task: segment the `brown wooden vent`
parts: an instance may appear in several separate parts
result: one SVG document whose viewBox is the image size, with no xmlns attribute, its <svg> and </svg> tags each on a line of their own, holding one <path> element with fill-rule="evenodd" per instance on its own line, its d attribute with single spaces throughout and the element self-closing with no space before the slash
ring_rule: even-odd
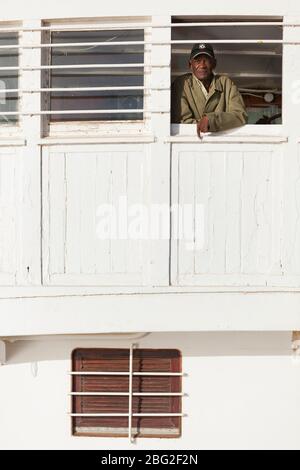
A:
<svg viewBox="0 0 300 470">
<path fill-rule="evenodd" d="M 130 349 L 98 349 L 78 349 L 73 352 L 72 361 L 72 429 L 74 435 L 122 437 L 128 436 L 129 431 L 132 437 L 179 437 L 181 432 L 181 400 L 182 392 L 181 355 L 178 350 L 164 349 L 132 349 L 132 376 L 130 376 Z M 130 381 L 132 381 L 132 396 L 130 400 Z M 145 416 L 145 414 L 156 414 L 159 416 Z M 89 416 L 106 414 L 111 416 Z"/>
</svg>

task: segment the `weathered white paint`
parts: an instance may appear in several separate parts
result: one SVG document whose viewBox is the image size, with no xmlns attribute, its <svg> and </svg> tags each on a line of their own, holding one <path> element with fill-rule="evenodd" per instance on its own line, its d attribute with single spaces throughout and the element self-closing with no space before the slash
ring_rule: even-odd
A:
<svg viewBox="0 0 300 470">
<path fill-rule="evenodd" d="M 285 262 L 290 272 L 295 275 L 300 275 L 300 251 L 299 247 L 300 233 L 300 149 L 299 144 L 293 148 L 294 153 L 289 155 L 290 163 L 286 169 L 286 189 L 288 200 L 286 200 L 283 215 L 285 223 L 287 223 L 287 217 L 289 218 L 289 222 L 286 227 L 288 238 L 288 242 L 285 246 Z"/>
<path fill-rule="evenodd" d="M 0 299 L 1 319 L 1 336 L 29 335 L 103 333 L 165 331 L 259 331 L 285 331 L 300 330 L 299 292 L 263 292 L 259 293 L 231 292 L 215 292 L 199 293 L 195 292 L 177 293 L 164 292 L 132 294 L 86 294 L 60 295 Z"/>
<path fill-rule="evenodd" d="M 80 146 L 61 149 L 43 148 L 43 251 L 44 283 L 49 284 L 93 285 L 143 284 L 148 274 L 143 272 L 150 268 L 146 258 L 148 250 L 143 248 L 143 242 L 146 249 L 147 241 L 108 239 L 102 240 L 97 237 L 97 225 L 106 213 L 97 216 L 97 212 L 101 205 L 111 205 L 119 218 L 120 199 L 126 197 L 128 206 L 135 204 L 148 205 L 148 170 L 148 148 L 136 145 L 131 147 L 125 144 L 121 147 L 117 145 L 84 147 Z M 129 213 L 128 224 L 132 218 Z"/>
<path fill-rule="evenodd" d="M 120 144 L 129 143 L 152 143 L 155 141 L 155 137 L 152 135 L 148 135 L 144 134 L 140 136 L 135 134 L 131 136 L 129 135 L 122 135 L 116 136 L 108 134 L 96 137 L 64 137 L 54 138 L 52 137 L 48 138 L 44 138 L 39 141 L 40 145 L 51 146 L 61 146 L 79 144 L 103 144 L 103 143 L 107 144 L 116 143 Z"/>
<path fill-rule="evenodd" d="M 208 164 L 216 179 L 212 183 L 215 189 L 213 199 L 208 201 L 212 209 L 206 228 L 206 252 L 195 255 L 180 253 L 173 249 L 171 262 L 176 276 L 182 276 L 178 284 L 247 286 L 254 285 L 298 286 L 297 243 L 297 189 L 290 209 L 290 177 L 297 178 L 293 157 L 286 158 L 295 147 L 294 141 L 287 141 L 295 132 L 295 125 L 284 108 L 286 118 L 285 137 L 275 136 L 274 131 L 281 133 L 285 126 L 264 126 L 264 132 L 271 135 L 261 135 L 261 145 L 252 148 L 246 137 L 258 138 L 250 134 L 256 132 L 261 133 L 262 129 L 251 126 L 215 137 L 218 139 L 238 139 L 237 143 L 243 142 L 243 148 L 228 147 L 226 176 L 220 173 L 219 149 L 213 149 L 214 136 L 205 137 L 204 141 L 209 147 L 205 149 L 201 142 L 201 151 L 207 151 L 206 161 L 197 157 L 199 143 L 195 147 L 195 160 L 199 177 L 200 191 L 205 191 L 206 177 L 202 167 Z M 19 267 L 18 284 L 39 283 L 41 274 L 41 260 L 44 268 L 43 276 L 46 283 L 78 285 L 91 284 L 129 284 L 168 285 L 170 255 L 168 241 L 156 242 L 142 249 L 142 265 L 137 268 L 142 277 L 124 262 L 124 247 L 118 252 L 123 242 L 108 242 L 117 248 L 114 262 L 105 260 L 104 252 L 100 252 L 101 266 L 99 271 L 96 255 L 95 267 L 91 266 L 94 262 L 95 245 L 90 238 L 95 217 L 93 204 L 88 204 L 92 197 L 92 188 L 98 176 L 93 170 L 94 158 L 87 158 L 95 149 L 77 147 L 74 158 L 68 153 L 67 142 L 61 141 L 58 155 L 68 155 L 65 159 L 57 157 L 57 169 L 54 164 L 53 149 L 44 148 L 43 181 L 43 260 L 40 254 L 40 151 L 41 123 L 37 116 L 26 116 L 22 124 L 27 140 L 22 163 L 24 170 L 22 174 L 23 186 L 29 190 L 24 195 L 21 216 L 23 257 Z M 150 182 L 149 202 L 169 204 L 170 163 L 169 126 L 169 113 L 153 114 L 151 121 L 151 130 L 156 140 L 151 146 L 148 168 L 143 167 L 143 179 Z M 170 47 L 166 45 L 154 45 L 145 53 L 145 63 L 160 65 L 161 69 L 153 68 L 151 78 L 147 73 L 145 85 L 153 88 L 168 88 L 170 82 L 169 65 Z M 40 86 L 40 63 L 41 53 L 36 49 L 24 49 L 20 66 L 25 69 L 20 82 L 21 89 L 36 88 Z M 170 40 L 170 15 L 152 17 L 153 24 L 166 27 L 146 29 L 146 38 L 155 42 Z M 193 194 L 189 181 L 193 169 L 183 155 L 182 171 L 191 172 L 178 181 L 174 173 L 171 182 L 174 193 L 184 191 L 184 186 Z M 146 107 L 159 107 L 163 110 L 169 106 L 169 94 L 167 90 L 157 89 L 145 102 Z M 285 46 L 284 71 L 295 72 L 295 52 L 298 46 Z M 31 95 L 24 94 L 22 104 L 23 110 L 39 112 L 39 93 Z M 276 145 L 268 147 L 268 152 L 259 155 L 263 150 L 262 143 L 271 138 L 275 142 L 288 143 L 283 148 L 285 164 L 283 168 Z M 26 31 L 20 43 L 27 46 L 40 43 L 41 31 Z M 116 146 L 112 154 L 117 162 L 113 171 L 125 175 L 119 157 L 123 151 L 123 144 L 121 151 Z M 102 126 L 106 136 L 113 140 L 112 130 L 122 133 L 122 128 L 128 134 L 131 125 L 127 123 L 119 129 Z M 72 125 L 62 126 L 50 132 L 70 137 L 74 131 Z M 297 40 L 298 28 L 285 27 L 284 32 L 286 40 Z M 261 181 L 256 179 L 260 166 L 270 180 L 268 184 L 261 188 Z M 139 157 L 135 163 L 129 166 L 133 180 L 137 178 L 140 170 Z M 236 199 L 242 167 L 246 175 L 239 201 Z M 268 221 L 262 211 L 262 207 L 271 210 L 272 226 L 269 230 Z M 38 28 L 41 23 L 37 20 L 24 22 L 24 28 Z M 94 124 L 90 127 L 82 126 L 81 133 L 95 132 L 98 126 Z M 121 178 L 119 187 L 110 188 L 113 198 L 122 192 Z M 285 16 L 285 22 L 298 22 L 297 16 Z M 229 195 L 226 207 L 222 206 L 224 191 Z M 285 218 L 286 242 L 280 231 Z M 102 164 L 106 159 L 96 159 L 102 176 Z M 281 266 L 281 247 L 287 269 Z M 135 196 L 135 188 L 132 193 L 133 200 L 138 203 L 142 198 Z M 286 183 L 287 198 L 280 197 Z M 176 147 L 172 159 L 173 169 L 176 164 Z M 67 255 L 67 267 L 62 267 L 62 259 Z M 67 197 L 65 209 L 61 210 L 63 197 Z M 257 201 L 256 184 L 260 185 L 259 199 Z M 286 101 L 293 108 L 285 87 Z M 65 187 L 71 189 L 68 197 L 64 194 Z M 255 229 L 257 212 L 261 220 Z M 136 17 L 129 20 L 138 23 L 142 19 Z M 271 229 L 273 244 L 268 246 Z M 81 188 L 79 197 L 76 185 L 80 182 Z M 25 71 L 30 67 L 35 69 L 33 74 Z M 82 233 L 77 230 L 79 221 L 83 229 Z M 64 165 L 67 173 L 62 173 L 60 165 Z M 131 251 L 136 244 L 128 242 Z M 149 121 L 143 131 L 149 130 Z M 241 6 L 236 14 L 243 13 Z M 249 221 L 244 215 L 249 212 Z M 236 157 L 242 150 L 243 156 Z M 248 210 L 255 204 L 254 211 Z M 149 17 L 142 18 L 149 23 Z M 269 253 L 263 253 L 269 247 Z M 186 143 L 183 148 L 188 151 Z M 143 138 L 143 132 L 138 138 Z"/>
<path fill-rule="evenodd" d="M 1 137 L 0 143 L 0 147 L 22 147 L 26 145 L 26 140 L 24 139 L 17 139 L 19 138 L 13 139 L 14 138 L 8 139 L 2 139 Z"/>
<path fill-rule="evenodd" d="M 131 21 L 138 16 L 151 15 L 169 15 L 170 13 L 176 15 L 199 15 L 199 8 L 197 3 L 191 2 L 184 5 L 178 0 L 167 0 L 163 3 L 158 0 L 153 0 L 150 5 L 149 3 L 142 4 L 136 0 L 131 0 L 126 4 L 116 2 L 112 4 L 103 4 L 101 8 L 101 16 L 112 17 L 124 16 Z M 38 0 L 29 0 L 26 5 L 19 0 L 13 0 L 1 14 L 1 18 L 8 21 L 15 19 L 32 18 L 32 13 L 35 13 L 34 18 L 68 18 L 70 15 L 70 1 L 60 2 L 59 0 L 55 0 L 42 6 Z M 250 4 L 237 2 L 233 0 L 226 4 L 226 10 L 221 10 L 223 14 L 230 17 L 233 15 L 247 15 L 251 16 L 260 15 L 268 15 L 272 16 L 279 15 L 300 15 L 300 7 L 297 0 L 288 0 L 284 3 L 280 0 L 275 0 L 271 3 L 267 2 L 262 4 L 260 0 L 254 0 Z M 95 18 L 99 18 L 99 6 L 96 0 L 86 0 L 84 6 L 81 0 L 74 0 L 72 3 L 72 15 L 79 18 L 88 15 Z M 205 4 L 200 12 L 204 15 L 216 15 L 216 4 Z"/>
<path fill-rule="evenodd" d="M 293 258 L 297 255 L 296 240 L 299 213 L 298 208 L 297 180 L 299 177 L 298 148 L 298 143 L 299 130 L 294 118 L 298 110 L 297 100 L 293 100 L 294 96 L 288 76 L 292 76 L 300 66 L 299 61 L 293 46 L 286 46 L 283 58 L 283 66 L 286 72 L 283 76 L 283 100 L 285 104 L 283 111 L 283 118 L 286 129 L 288 129 L 291 137 L 287 146 L 286 151 L 283 179 L 283 189 L 284 197 L 282 219 L 285 235 L 285 243 L 283 253 L 283 260 L 284 264 L 291 273 L 295 273 L 299 268 L 299 260 Z M 295 31 L 289 29 L 284 32 L 284 39 L 293 39 L 295 36 Z"/>
<path fill-rule="evenodd" d="M 19 165 L 22 172 L 21 189 L 22 187 L 22 197 L 19 214 L 19 221 L 21 237 L 21 253 L 17 276 L 17 283 L 23 285 L 41 285 L 41 182 L 40 178 L 41 168 L 41 151 L 38 145 L 38 139 L 40 138 L 42 130 L 42 120 L 37 116 L 23 116 L 20 120 L 19 130 L 26 139 L 26 145 L 22 150 L 22 157 Z M 41 51 L 38 49 L 25 49 L 20 56 L 20 66 L 35 66 L 41 63 Z M 20 76 L 20 87 L 24 88 L 40 86 L 41 77 L 39 69 L 34 71 L 24 71 Z M 24 112 L 40 110 L 41 97 L 39 93 L 32 95 L 25 95 L 21 96 L 20 105 Z M 27 45 L 31 45 L 38 41 L 40 36 L 39 32 L 31 32 L 30 31 L 22 33 L 22 42 Z M 24 21 L 23 25 L 29 27 L 37 27 L 41 25 L 41 20 L 33 20 L 31 21 Z"/>
<path fill-rule="evenodd" d="M 178 203 L 180 207 L 190 203 L 195 213 L 197 204 L 203 206 L 204 218 L 204 226 L 194 228 L 194 235 L 187 247 L 187 240 L 179 240 L 173 243 L 174 251 L 172 258 L 173 268 L 173 282 L 185 285 L 273 285 L 278 286 L 285 274 L 290 274 L 283 264 L 281 255 L 284 238 L 281 216 L 282 208 L 282 172 L 284 147 L 259 144 L 250 146 L 223 145 L 221 148 L 217 145 L 203 143 L 200 147 L 196 144 L 180 144 L 172 146 L 172 174 L 173 196 L 172 203 Z M 197 244 L 199 235 L 204 239 L 203 247 Z M 299 285 L 299 280 L 295 278 L 295 286 Z"/>
<path fill-rule="evenodd" d="M 19 233 L 20 227 L 21 181 L 21 154 L 18 149 L 7 147 L 0 148 L 0 285 L 15 285 L 18 269 L 18 261 L 20 254 L 20 246 L 21 242 Z"/>
<path fill-rule="evenodd" d="M 146 48 L 145 63 L 160 66 L 145 75 L 145 86 L 153 91 L 145 99 L 145 107 L 158 111 L 141 123 L 59 123 L 48 125 L 47 120 L 31 114 L 40 112 L 40 92 L 24 94 L 19 107 L 25 114 L 20 126 L 0 128 L 0 338 L 55 336 L 61 335 L 61 341 L 40 340 L 7 344 L 7 365 L 0 368 L 0 446 L 4 448 L 128 448 L 128 441 L 123 439 L 71 438 L 70 433 L 68 389 L 71 351 L 77 347 L 129 347 L 132 338 L 112 340 L 94 339 L 97 333 L 157 332 L 137 341 L 141 347 L 179 348 L 183 352 L 184 390 L 189 396 L 183 407 L 187 414 L 181 440 L 139 440 L 135 448 L 300 448 L 298 428 L 299 414 L 299 366 L 291 356 L 291 330 L 300 330 L 299 178 L 300 174 L 298 104 L 293 98 L 292 80 L 300 74 L 299 45 L 285 44 L 283 58 L 283 126 L 249 126 L 198 141 L 194 126 L 170 126 L 169 110 L 170 62 L 170 15 L 199 15 L 199 6 L 195 1 L 184 5 L 178 0 L 142 4 L 136 1 L 101 4 L 103 18 L 99 18 L 99 2 L 95 0 L 72 0 L 72 14 L 81 24 L 94 16 L 96 23 L 151 22 L 163 28 L 147 28 L 146 40 L 165 43 Z M 115 202 L 124 192 L 133 203 L 170 205 L 171 201 L 203 202 L 206 216 L 205 249 L 201 252 L 187 252 L 178 241 L 122 242 L 114 240 L 99 244 L 95 239 L 95 208 L 99 202 Z M 61 17 L 66 25 L 70 14 L 70 2 L 53 1 L 47 2 L 11 0 L 1 13 L 2 20 L 26 19 L 20 26 L 39 28 L 43 19 Z M 233 0 L 226 3 L 226 15 L 259 15 L 284 16 L 284 22 L 300 23 L 300 5 L 295 0 L 266 2 L 255 0 L 247 4 Z M 20 89 L 27 90 L 50 86 L 41 82 L 41 51 L 25 48 L 21 58 Z M 41 44 L 41 32 L 25 31 L 20 38 L 24 45 Z M 283 40 L 300 42 L 300 28 L 286 26 Z M 217 4 L 202 5 L 202 14 L 215 16 Z M 92 341 L 65 335 L 93 335 Z M 27 428 L 14 426 L 16 421 L 28 424 Z"/>
<path fill-rule="evenodd" d="M 283 104 L 284 124 L 279 126 L 247 126 L 217 135 L 206 135 L 201 142 L 197 141 L 194 126 L 170 126 L 168 109 L 170 104 L 169 88 L 170 84 L 170 14 L 179 14 L 176 3 L 168 13 L 156 16 L 153 4 L 150 17 L 148 7 L 142 7 L 141 16 L 113 18 L 113 11 L 104 19 L 95 18 L 95 22 L 137 24 L 143 22 L 159 27 L 145 29 L 145 40 L 157 43 L 146 47 L 145 64 L 154 65 L 151 74 L 146 73 L 144 85 L 153 92 L 145 98 L 145 108 L 160 110 L 142 123 L 73 123 L 48 125 L 37 116 L 24 116 L 20 126 L 6 130 L 1 144 L 23 145 L 20 162 L 11 159 L 1 174 L 11 171 L 19 177 L 20 203 L 15 219 L 19 240 L 16 249 L 3 254 L 2 258 L 11 253 L 10 267 L 3 266 L 2 285 L 41 286 L 36 296 L 50 296 L 55 293 L 49 286 L 70 286 L 76 295 L 81 296 L 83 286 L 95 286 L 97 294 L 127 292 L 124 286 L 133 286 L 132 292 L 143 294 L 142 286 L 154 294 L 153 286 L 165 287 L 165 293 L 185 292 L 182 287 L 208 288 L 213 292 L 227 287 L 239 292 L 260 288 L 295 289 L 299 288 L 299 164 L 297 106 L 293 100 L 290 79 L 300 69 L 297 45 L 285 45 L 283 63 Z M 203 203 L 205 211 L 205 245 L 202 251 L 186 251 L 183 242 L 165 240 L 139 241 L 110 240 L 102 242 L 95 238 L 96 210 L 98 203 L 117 203 L 119 195 L 125 195 L 133 203 L 170 205 L 172 201 Z M 36 31 L 24 31 L 20 40 L 26 47 L 20 61 L 21 68 L 20 89 L 41 89 L 41 52 L 28 46 L 41 43 L 41 18 L 16 24 Z M 20 110 L 27 113 L 40 111 L 40 93 L 23 93 Z M 272 14 L 284 15 L 284 22 L 292 24 L 299 22 L 299 17 L 278 4 L 272 5 Z M 284 41 L 298 41 L 300 32 L 298 27 L 284 26 Z M 247 7 L 233 3 L 237 14 L 249 14 Z M 295 310 L 284 321 L 295 326 Z M 89 24 L 88 20 L 81 16 L 77 24 Z M 89 16 L 93 17 L 93 2 L 89 2 Z M 7 228 L 3 235 L 13 241 Z M 265 5 L 261 14 L 271 13 Z M 49 298 L 49 312 L 54 306 Z M 60 25 L 69 26 L 66 18 Z M 174 287 L 172 291 L 169 282 L 170 276 Z M 59 20 L 52 20 L 50 24 L 58 24 Z M 174 323 L 179 328 L 180 319 Z M 208 5 L 205 13 L 211 13 Z M 6 183 L 12 180 L 9 174 Z M 95 307 L 99 301 L 96 295 Z"/>
<path fill-rule="evenodd" d="M 183 412 L 188 416 L 183 419 L 182 437 L 178 439 L 138 439 L 132 448 L 137 449 L 300 449 L 298 426 L 300 417 L 299 400 L 299 390 L 300 384 L 299 363 L 291 354 L 291 333 L 240 333 L 219 333 L 153 334 L 133 341 L 140 347 L 161 348 L 178 348 L 183 354 L 182 371 L 187 374 L 183 379 L 183 390 L 188 396 L 183 398 Z M 131 339 L 93 339 L 89 340 L 19 341 L 7 345 L 7 365 L 0 368 L 0 414 L 1 418 L 0 435 L 0 449 L 95 449 L 100 450 L 127 449 L 131 447 L 126 438 L 100 438 L 72 437 L 70 431 L 70 418 L 67 414 L 70 410 L 70 380 L 68 375 L 72 349 L 79 347 L 129 347 Z M 26 433 L 23 426 L 14 426 L 16 422 L 26 423 Z"/>
<path fill-rule="evenodd" d="M 151 117 L 151 125 L 156 137 L 156 142 L 151 145 L 151 158 L 150 163 L 151 167 L 150 180 L 150 199 L 152 205 L 160 205 L 164 207 L 169 207 L 170 201 L 170 144 L 164 141 L 164 136 L 170 132 L 170 113 L 165 113 L 153 114 Z M 152 268 L 149 280 L 149 285 L 169 285 L 169 272 L 170 246 L 168 238 L 160 240 L 153 240 L 151 244 L 151 260 Z M 171 49 L 170 45 L 152 45 L 151 50 L 151 63 L 159 63 L 161 68 L 153 68 L 151 75 L 151 87 L 166 87 L 170 88 L 170 59 Z M 158 105 L 161 110 L 166 109 L 170 109 L 170 93 L 165 90 L 152 91 L 152 105 Z M 171 37 L 171 33 L 170 28 L 158 28 L 152 30 L 152 41 L 169 41 Z M 164 25 L 170 22 L 169 15 L 152 18 L 155 25 Z M 170 234 L 170 219 L 164 220 L 164 224 L 167 234 Z"/>
</svg>

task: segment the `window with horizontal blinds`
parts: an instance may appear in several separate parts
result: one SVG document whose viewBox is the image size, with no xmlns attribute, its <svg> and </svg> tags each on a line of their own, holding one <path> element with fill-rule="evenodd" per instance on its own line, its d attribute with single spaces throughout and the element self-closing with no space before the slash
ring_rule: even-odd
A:
<svg viewBox="0 0 300 470">
<path fill-rule="evenodd" d="M 133 437 L 179 437 L 181 430 L 181 416 L 153 416 L 155 414 L 181 414 L 181 376 L 162 374 L 175 373 L 181 373 L 181 355 L 178 350 L 162 349 L 133 349 L 132 404 L 132 414 L 131 423 Z M 130 353 L 128 349 L 78 349 L 73 352 L 72 361 L 73 365 L 72 372 L 84 374 L 72 376 L 72 393 L 84 393 L 88 395 L 72 395 L 72 413 L 79 414 L 129 414 L 129 367 Z M 73 435 L 119 436 L 123 437 L 128 436 L 129 416 L 76 416 L 72 418 Z M 157 373 L 160 375 L 135 375 L 135 373 Z M 137 414 L 144 414 L 152 414 L 152 416 L 133 416 Z M 90 373 L 108 373 L 108 375 L 93 375 Z M 120 373 L 120 375 L 109 375 L 112 373 Z M 108 392 L 117 395 L 106 395 Z"/>
<path fill-rule="evenodd" d="M 144 29 L 130 30 L 121 30 L 85 31 L 59 31 L 51 33 L 51 66 L 58 67 L 51 70 L 50 75 L 51 88 L 50 105 L 51 111 L 68 111 L 68 114 L 51 114 L 51 121 L 129 121 L 143 120 L 143 103 L 144 69 L 141 65 L 144 61 L 144 34 Z M 80 111 L 90 111 L 95 109 L 95 113 L 81 114 Z M 130 68 L 125 64 L 131 64 Z M 137 112 L 140 108 L 142 112 Z"/>
<path fill-rule="evenodd" d="M 18 116 L 11 113 L 18 111 L 18 99 L 19 73 L 17 69 L 19 62 L 19 56 L 17 47 L 18 43 L 18 33 L 13 33 L 1 32 L 0 28 L 0 114 L 0 125 L 15 125 L 18 121 Z"/>
</svg>

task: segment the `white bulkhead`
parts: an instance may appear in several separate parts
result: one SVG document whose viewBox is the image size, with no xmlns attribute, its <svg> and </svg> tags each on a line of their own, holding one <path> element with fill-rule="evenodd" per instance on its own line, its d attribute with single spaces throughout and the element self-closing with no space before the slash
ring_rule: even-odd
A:
<svg viewBox="0 0 300 470">
<path fill-rule="evenodd" d="M 177 0 L 144 4 L 136 1 L 100 4 L 96 0 L 48 2 L 10 0 L 1 13 L 0 30 L 0 364 L 0 448 L 134 449 L 300 448 L 298 428 L 300 375 L 297 354 L 300 326 L 300 160 L 299 148 L 300 6 L 296 1 L 251 2 L 247 4 L 232 0 L 203 5 L 193 1 L 184 5 Z M 130 348 L 132 344 L 141 349 L 170 349 L 181 351 L 182 397 L 180 438 L 89 437 L 72 435 L 71 420 L 70 376 L 72 351 L 81 348 Z M 189 52 L 194 41 L 213 43 L 217 59 L 216 73 L 228 74 L 237 84 L 247 106 L 249 121 L 245 126 L 198 137 L 195 124 L 171 123 L 171 82 L 180 74 L 187 73 Z M 129 398 L 132 377 L 129 366 Z M 256 123 L 263 117 L 268 124 Z"/>
</svg>

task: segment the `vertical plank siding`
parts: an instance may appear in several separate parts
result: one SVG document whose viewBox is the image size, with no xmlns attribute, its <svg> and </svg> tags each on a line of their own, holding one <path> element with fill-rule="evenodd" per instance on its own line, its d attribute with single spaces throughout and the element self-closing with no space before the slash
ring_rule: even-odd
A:
<svg viewBox="0 0 300 470">
<path fill-rule="evenodd" d="M 284 171 L 290 162 L 284 158 L 284 145 L 257 144 L 229 145 L 221 148 L 217 145 L 207 145 L 202 152 L 196 144 L 174 144 L 172 151 L 172 234 L 173 238 L 171 254 L 172 284 L 177 285 L 222 286 L 278 286 L 297 285 L 299 270 L 299 222 L 296 211 L 290 221 L 294 226 L 293 256 L 287 254 L 283 219 L 284 197 Z M 65 151 L 61 148 L 43 148 L 43 239 L 44 269 L 43 278 L 46 285 L 150 285 L 148 278 L 150 260 L 149 251 L 149 240 L 115 239 L 113 223 L 109 228 L 111 232 L 106 240 L 97 238 L 97 209 L 100 204 L 108 204 L 117 209 L 121 196 L 129 209 L 128 222 L 134 220 L 134 211 L 144 204 L 144 208 L 149 208 L 149 182 L 152 177 L 145 146 L 137 144 L 126 146 L 74 147 Z M 185 223 L 189 223 L 189 210 L 193 218 L 192 237 L 177 240 L 175 222 L 174 203 L 179 205 L 175 210 L 183 211 L 178 220 L 185 238 Z M 299 170 L 294 171 L 292 181 L 295 208 L 299 203 Z M 200 209 L 203 219 L 195 219 L 196 206 Z"/>
<path fill-rule="evenodd" d="M 227 287 L 267 286 L 300 287 L 300 169 L 299 132 L 297 121 L 299 103 L 290 92 L 290 81 L 299 68 L 298 45 L 286 44 L 283 59 L 283 126 L 255 126 L 259 130 L 248 128 L 239 140 L 216 136 L 216 140 L 197 142 L 189 130 L 180 144 L 175 133 L 170 140 L 170 87 L 171 29 L 169 25 L 171 16 L 151 16 L 151 23 L 159 28 L 145 28 L 145 37 L 154 42 L 145 48 L 145 64 L 154 66 L 145 75 L 145 86 L 152 87 L 151 96 L 145 95 L 146 117 L 142 123 L 129 122 L 112 127 L 107 123 L 82 127 L 77 137 L 69 126 L 48 129 L 46 119 L 40 119 L 41 93 L 21 93 L 20 110 L 25 113 L 13 135 L 26 139 L 26 146 L 15 149 L 3 143 L 0 149 L 0 285 L 38 286 L 42 285 L 107 286 L 222 286 Z M 38 89 L 43 82 L 40 67 L 42 55 L 40 48 L 31 47 L 45 39 L 39 30 L 43 20 L 23 20 L 24 29 L 19 41 L 26 47 L 20 56 L 20 90 Z M 151 210 L 160 212 L 165 226 L 164 236 L 153 239 L 152 227 L 141 237 L 135 236 L 143 210 L 151 222 Z M 102 239 L 97 231 L 102 216 L 100 208 L 106 205 L 116 211 L 117 219 L 107 225 L 107 237 Z M 123 215 L 122 201 L 129 211 L 124 220 L 131 225 L 131 237 L 120 233 L 119 216 Z M 298 40 L 299 28 L 284 27 L 284 40 Z M 130 135 L 132 143 L 105 142 L 105 137 L 113 138 L 123 136 L 126 140 Z M 85 132 L 97 142 L 84 143 Z M 296 16 L 285 16 L 285 21 L 298 21 Z"/>
<path fill-rule="evenodd" d="M 17 283 L 18 259 L 20 243 L 19 222 L 20 200 L 20 162 L 19 151 L 6 149 L 0 149 L 0 285 L 13 285 Z"/>
<path fill-rule="evenodd" d="M 219 150 L 216 146 L 207 146 L 202 152 L 196 144 L 174 144 L 172 153 L 173 171 L 172 179 L 173 191 L 173 203 L 177 201 L 180 207 L 191 203 L 194 217 L 194 235 L 191 240 L 180 239 L 172 244 L 173 284 L 185 285 L 260 285 L 258 286 L 285 284 L 285 278 L 296 273 L 297 266 L 293 269 L 284 264 L 283 256 L 284 236 L 284 228 L 282 222 L 283 192 L 283 146 L 258 145 L 228 146 Z M 195 213 L 197 205 L 203 208 L 203 222 L 200 232 L 195 230 Z M 299 251 L 300 222 L 296 219 L 289 222 L 295 225 L 295 238 L 294 255 Z M 300 186 L 299 171 L 294 176 L 294 193 L 299 207 Z M 197 237 L 203 237 L 202 247 L 196 244 Z M 298 266 L 299 256 L 294 256 L 295 262 Z"/>
<path fill-rule="evenodd" d="M 123 237 L 119 238 L 119 217 L 123 204 L 127 204 L 128 210 L 127 222 L 129 227 L 133 217 L 131 210 L 132 205 L 147 205 L 144 188 L 148 185 L 148 176 L 145 171 L 145 155 L 141 146 L 136 147 L 116 146 L 107 151 L 107 146 L 97 149 L 81 150 L 77 147 L 67 152 L 44 149 L 43 158 L 43 197 L 44 203 L 43 232 L 44 282 L 54 284 L 95 285 L 99 284 L 141 284 L 143 280 L 143 271 L 148 269 L 148 264 L 145 258 L 145 244 L 143 240 Z M 113 219 L 108 226 L 108 236 L 104 239 L 97 236 L 97 224 L 104 214 L 96 214 L 102 204 L 116 210 L 116 226 Z"/>
</svg>

